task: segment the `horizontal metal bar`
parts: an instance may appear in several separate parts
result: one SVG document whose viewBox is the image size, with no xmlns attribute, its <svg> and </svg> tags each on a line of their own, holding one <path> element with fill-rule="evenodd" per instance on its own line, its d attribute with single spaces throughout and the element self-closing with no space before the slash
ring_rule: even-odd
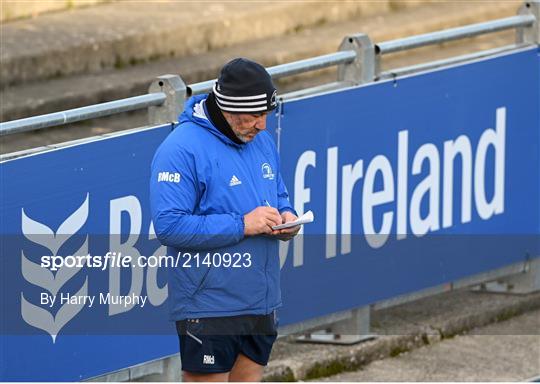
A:
<svg viewBox="0 0 540 384">
<path fill-rule="evenodd" d="M 302 333 L 308 331 L 324 328 L 331 324 L 341 321 L 350 319 L 353 315 L 352 310 L 346 310 L 344 311 L 336 312 L 325 315 L 315 318 L 306 320 L 302 322 L 290 324 L 283 326 L 279 327 L 278 331 L 279 333 L 279 337 L 287 336 L 293 334 Z"/>
<path fill-rule="evenodd" d="M 310 71 L 312 71 L 337 65 L 351 62 L 355 60 L 356 56 L 356 52 L 352 50 L 347 50 L 306 59 L 270 67 L 267 69 L 272 78 L 277 79 L 282 77 L 294 75 Z"/>
<path fill-rule="evenodd" d="M 375 45 L 376 54 L 385 54 L 428 45 L 441 43 L 454 40 L 515 28 L 531 26 L 536 20 L 533 15 L 520 15 L 491 21 L 454 28 L 408 37 L 380 43 Z"/>
<path fill-rule="evenodd" d="M 0 136 L 41 129 L 49 127 L 67 124 L 84 120 L 101 117 L 146 108 L 150 106 L 158 106 L 163 104 L 166 99 L 166 94 L 159 92 L 104 103 L 43 115 L 0 123 Z"/>
<path fill-rule="evenodd" d="M 295 99 L 306 96 L 313 95 L 317 94 L 318 95 L 328 92 L 346 88 L 354 85 L 349 82 L 343 81 L 333 82 L 319 85 L 312 87 L 293 91 L 280 95 L 280 100 L 287 101 Z"/>
<path fill-rule="evenodd" d="M 534 48 L 537 46 L 530 44 L 513 44 L 505 46 L 453 57 L 410 66 L 393 69 L 380 73 L 377 80 L 382 80 L 399 77 L 428 70 L 432 70 L 438 68 L 461 63 L 481 58 L 514 51 L 517 51 L 524 48 Z"/>
<path fill-rule="evenodd" d="M 395 297 L 372 304 L 372 310 L 379 310 L 399 305 L 441 293 L 464 288 L 506 277 L 516 275 L 524 272 L 526 264 L 525 262 L 519 262 L 504 267 L 484 272 L 471 276 L 462 278 L 455 281 L 439 285 L 411 293 Z"/>
<path fill-rule="evenodd" d="M 347 50 L 296 61 L 267 68 L 268 73 L 275 79 L 325 68 L 353 61 L 356 57 L 356 52 L 352 50 Z M 191 95 L 195 95 L 205 93 L 210 91 L 215 83 L 216 79 L 206 81 L 193 84 L 188 86 Z"/>
<path fill-rule="evenodd" d="M 206 93 L 208 93 L 213 87 L 217 79 L 214 79 L 206 81 L 197 83 L 190 85 L 187 86 L 187 95 L 190 96 Z"/>
<path fill-rule="evenodd" d="M 27 149 L 19 150 L 21 151 L 12 152 L 4 154 L 0 154 L 0 163 L 7 160 L 12 160 L 20 157 L 32 155 L 38 153 L 43 152 L 50 149 L 48 146 L 41 146 L 39 147 L 34 147 Z"/>
<path fill-rule="evenodd" d="M 0 154 L 0 163 L 10 160 L 13 160 L 20 157 L 34 155 L 43 152 L 52 150 L 96 141 L 111 137 L 117 137 L 130 134 L 138 131 L 142 131 L 156 128 L 162 125 L 145 125 L 147 126 L 142 126 L 119 131 L 115 131 L 78 139 L 37 147 L 4 154 Z"/>
</svg>

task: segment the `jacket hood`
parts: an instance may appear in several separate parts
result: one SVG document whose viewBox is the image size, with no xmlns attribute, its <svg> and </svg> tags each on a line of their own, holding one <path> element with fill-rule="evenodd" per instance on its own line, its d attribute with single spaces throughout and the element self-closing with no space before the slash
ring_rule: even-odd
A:
<svg viewBox="0 0 540 384">
<path fill-rule="evenodd" d="M 198 95 L 190 97 L 185 104 L 184 110 L 180 116 L 179 122 L 180 124 L 188 122 L 192 122 L 201 127 L 208 130 L 226 144 L 240 148 L 245 144 L 237 144 L 231 140 L 215 127 L 208 117 L 208 112 L 205 105 L 205 102 L 208 95 L 204 94 L 205 95 Z"/>
</svg>

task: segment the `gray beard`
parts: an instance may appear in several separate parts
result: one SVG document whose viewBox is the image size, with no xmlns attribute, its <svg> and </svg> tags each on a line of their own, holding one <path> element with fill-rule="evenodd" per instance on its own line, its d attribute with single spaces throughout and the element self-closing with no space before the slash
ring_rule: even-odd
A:
<svg viewBox="0 0 540 384">
<path fill-rule="evenodd" d="M 244 143 L 248 143 L 250 140 L 246 137 L 244 135 L 240 135 L 235 133 L 236 137 L 241 141 Z"/>
</svg>

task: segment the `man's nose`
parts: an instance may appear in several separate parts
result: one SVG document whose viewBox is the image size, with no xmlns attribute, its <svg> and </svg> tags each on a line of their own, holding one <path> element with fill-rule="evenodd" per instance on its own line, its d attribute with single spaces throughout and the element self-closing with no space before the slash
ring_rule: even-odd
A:
<svg viewBox="0 0 540 384">
<path fill-rule="evenodd" d="M 261 131 L 266 129 L 266 115 L 265 115 L 258 118 L 255 124 L 255 128 Z"/>
</svg>

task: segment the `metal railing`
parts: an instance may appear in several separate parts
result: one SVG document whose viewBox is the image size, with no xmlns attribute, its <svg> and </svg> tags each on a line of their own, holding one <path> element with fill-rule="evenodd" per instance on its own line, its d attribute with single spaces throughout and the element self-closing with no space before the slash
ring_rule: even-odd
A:
<svg viewBox="0 0 540 384">
<path fill-rule="evenodd" d="M 403 67 L 378 73 L 378 79 L 381 80 L 391 78 L 395 78 L 424 71 L 447 66 L 451 64 L 457 64 L 487 57 L 510 51 L 515 51 L 518 49 L 527 47 L 527 44 L 513 44 L 497 48 L 485 50 L 478 52 L 452 57 L 451 59 L 447 59 L 432 61 L 428 63 L 424 63 Z"/>
<path fill-rule="evenodd" d="M 482 57 L 500 52 L 534 44 L 538 45 L 540 40 L 540 0 L 524 2 L 519 11 L 520 15 L 471 25 L 374 44 L 366 34 L 360 34 L 345 37 L 338 52 L 283 64 L 267 68 L 272 77 L 276 79 L 334 66 L 338 66 L 338 82 L 313 88 L 311 92 L 323 89 L 362 84 L 384 78 L 442 66 L 461 61 Z M 42 129 L 141 109 L 148 108 L 150 124 L 158 124 L 168 122 L 175 122 L 182 109 L 185 97 L 210 91 L 216 79 L 210 80 L 186 86 L 178 75 L 165 75 L 157 78 L 150 86 L 149 94 L 43 115 L 0 123 L 0 136 Z M 496 50 L 476 52 L 472 54 L 423 64 L 381 73 L 379 69 L 381 56 L 385 54 L 496 32 L 516 28 L 516 44 Z M 303 95 L 308 90 L 302 90 Z"/>
<path fill-rule="evenodd" d="M 403 38 L 381 43 L 375 45 L 376 54 L 385 54 L 402 51 L 408 49 L 412 49 L 424 46 L 452 41 L 515 28 L 529 27 L 533 25 L 536 19 L 534 15 L 521 15 L 475 24 L 424 34 Z"/>
<path fill-rule="evenodd" d="M 266 68 L 271 75 L 275 79 L 330 67 L 338 66 L 338 77 L 336 82 L 288 94 L 297 96 L 303 94 L 320 92 L 324 89 L 336 88 L 367 83 L 392 76 L 398 76 L 493 55 L 527 46 L 540 45 L 540 0 L 534 0 L 523 4 L 517 16 L 476 24 L 374 44 L 366 34 L 347 36 L 343 39 L 338 52 Z M 186 97 L 210 91 L 216 79 L 186 86 L 178 75 L 164 75 L 154 80 L 150 86 L 148 94 L 39 116 L 0 123 L 0 135 L 6 135 L 51 127 L 131 111 L 148 108 L 150 123 L 155 124 L 175 121 L 183 107 L 183 103 Z M 530 266 L 525 262 L 490 271 L 457 281 L 450 285 L 445 284 L 421 291 L 379 302 L 371 306 L 330 314 L 298 324 L 294 324 L 280 328 L 280 334 L 285 335 L 325 327 L 332 323 L 332 330 L 336 332 L 359 335 L 369 333 L 370 309 L 381 309 L 439 293 L 509 276 L 520 277 L 530 270 Z M 381 57 L 386 54 L 500 31 L 516 28 L 516 43 L 512 45 L 451 58 L 383 72 L 379 70 Z M 163 359 L 150 363 L 156 365 L 156 372 L 162 369 Z M 116 377 L 136 377 L 124 370 Z M 535 260 L 535 269 L 540 271 L 540 260 Z"/>
<path fill-rule="evenodd" d="M 352 63 L 357 57 L 357 53 L 353 50 L 347 50 L 306 59 L 278 65 L 267 68 L 268 73 L 272 76 L 273 79 L 277 79 L 285 77 L 325 68 L 337 65 Z M 211 90 L 217 79 L 213 79 L 188 86 L 188 95 L 195 95 L 205 93 Z"/>
<path fill-rule="evenodd" d="M 102 117 L 125 112 L 147 108 L 151 106 L 157 106 L 162 105 L 166 99 L 165 93 L 152 93 L 144 95 L 122 99 L 104 103 L 48 114 L 6 122 L 0 124 L 0 131 L 2 135 L 6 135 L 35 130 L 72 123 L 89 119 Z"/>
</svg>

